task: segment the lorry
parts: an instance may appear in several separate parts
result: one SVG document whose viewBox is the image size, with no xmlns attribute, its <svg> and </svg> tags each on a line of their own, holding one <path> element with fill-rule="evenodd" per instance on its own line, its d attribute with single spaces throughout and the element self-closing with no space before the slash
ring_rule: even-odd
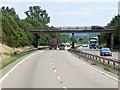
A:
<svg viewBox="0 0 120 90">
<path fill-rule="evenodd" d="M 99 46 L 98 43 L 98 37 L 91 37 L 89 41 L 89 47 L 90 49 L 94 48 L 95 49 Z"/>
<path fill-rule="evenodd" d="M 57 49 L 58 41 L 58 39 L 56 38 L 51 38 L 49 41 L 49 49 L 54 49 L 52 48 Z"/>
</svg>

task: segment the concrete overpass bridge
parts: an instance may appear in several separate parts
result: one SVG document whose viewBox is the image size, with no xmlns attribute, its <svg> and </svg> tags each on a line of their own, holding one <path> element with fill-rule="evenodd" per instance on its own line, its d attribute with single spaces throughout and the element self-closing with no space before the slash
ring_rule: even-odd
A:
<svg viewBox="0 0 120 90">
<path fill-rule="evenodd" d="M 91 29 L 91 27 L 89 26 L 85 27 L 60 27 L 48 28 L 44 29 L 40 28 L 42 29 L 36 28 L 31 29 L 28 31 L 35 33 L 42 33 L 40 32 L 45 33 L 92 33 L 90 32 L 99 33 L 113 33 L 114 31 L 114 29 Z"/>
<path fill-rule="evenodd" d="M 35 41 L 35 47 L 38 47 L 38 41 L 37 36 L 38 38 L 38 33 L 72 33 L 72 37 L 74 37 L 74 33 L 108 33 L 112 36 L 110 37 L 111 41 L 111 48 L 115 47 L 114 46 L 114 41 L 113 32 L 116 30 L 112 29 L 91 29 L 91 27 L 90 26 L 87 26 L 83 27 L 54 27 L 50 28 L 52 27 L 48 28 L 44 29 L 46 28 L 42 29 L 43 28 L 33 28 L 28 30 L 33 33 L 35 38 L 34 37 Z M 72 46 L 74 49 L 74 43 L 72 40 Z"/>
</svg>

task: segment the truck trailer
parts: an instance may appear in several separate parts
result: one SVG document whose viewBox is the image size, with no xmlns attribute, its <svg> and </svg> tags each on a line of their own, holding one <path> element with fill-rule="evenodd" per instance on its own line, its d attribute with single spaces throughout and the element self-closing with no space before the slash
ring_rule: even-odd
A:
<svg viewBox="0 0 120 90">
<path fill-rule="evenodd" d="M 56 38 L 51 38 L 49 41 L 49 49 L 57 49 L 58 41 L 58 39 Z"/>
</svg>

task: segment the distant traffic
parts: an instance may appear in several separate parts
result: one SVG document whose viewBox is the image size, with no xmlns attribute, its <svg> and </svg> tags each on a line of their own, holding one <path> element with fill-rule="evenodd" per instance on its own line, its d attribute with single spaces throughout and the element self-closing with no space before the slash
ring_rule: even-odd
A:
<svg viewBox="0 0 120 90">
<path fill-rule="evenodd" d="M 60 40 L 56 38 L 52 38 L 49 40 L 49 44 L 48 47 L 49 45 L 49 50 L 56 49 L 54 50 L 58 49 L 61 50 L 65 50 L 65 47 L 71 47 L 71 44 L 69 43 L 58 43 L 59 41 Z"/>
<path fill-rule="evenodd" d="M 48 29 L 59 30 L 98 30 L 96 29 L 105 30 L 106 29 L 105 26 L 93 25 L 91 26 L 87 26 L 75 27 L 58 27 L 50 28 Z"/>
</svg>

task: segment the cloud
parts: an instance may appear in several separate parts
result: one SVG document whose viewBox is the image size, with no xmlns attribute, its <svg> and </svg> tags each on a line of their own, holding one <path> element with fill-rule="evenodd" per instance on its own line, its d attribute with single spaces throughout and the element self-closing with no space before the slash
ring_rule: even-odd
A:
<svg viewBox="0 0 120 90">
<path fill-rule="evenodd" d="M 13 1 L 14 0 L 10 0 L 10 2 L 7 2 L 0 5 L 3 5 L 13 7 L 14 7 L 16 11 L 22 19 L 26 17 L 24 13 L 27 9 L 28 11 L 28 7 L 32 5 L 40 5 L 42 9 L 48 10 L 47 11 L 48 13 L 51 18 L 51 22 L 50 25 L 62 26 L 65 25 L 92 25 L 97 24 L 104 25 L 108 23 L 114 15 L 117 15 L 117 11 L 118 11 L 117 7 L 117 3 L 107 2 L 106 3 L 102 2 L 103 0 L 95 0 L 97 1 L 101 1 L 101 3 L 93 2 L 89 3 L 89 0 L 88 3 L 84 2 L 82 2 L 83 0 L 80 1 L 83 3 L 77 3 L 70 0 L 69 1 L 74 3 L 66 3 L 62 2 L 63 0 L 56 0 L 59 1 L 63 3 L 51 2 L 46 2 L 51 0 L 46 0 L 45 3 L 36 2 L 34 2 L 38 0 L 33 0 L 27 2 L 27 0 L 22 2 L 17 2 L 12 3 Z M 112 1 L 116 1 L 117 0 L 112 0 Z M 17 1 L 21 1 L 23 0 L 19 0 Z M 80 0 L 76 0 L 74 1 L 78 1 Z M 106 0 L 103 1 L 109 1 L 107 0 Z M 7 1 L 9 0 L 5 0 Z M 86 1 L 88 0 L 84 0 Z M 94 0 L 90 0 L 92 1 Z M 33 3 L 31 2 L 33 1 Z"/>
<path fill-rule="evenodd" d="M 113 7 L 95 7 L 97 8 L 93 7 L 87 7 L 85 8 L 78 8 L 75 10 L 71 10 L 71 9 L 64 11 L 60 11 L 52 12 L 50 13 L 51 19 L 51 25 L 61 26 L 66 25 L 91 25 L 98 24 L 105 25 L 110 21 L 112 17 L 110 17 L 114 15 L 112 14 L 115 13 L 117 10 Z M 113 13 L 111 13 L 112 11 Z"/>
<path fill-rule="evenodd" d="M 97 14 L 106 13 L 108 13 L 112 11 L 115 11 L 115 8 L 111 7 L 106 7 L 100 8 L 102 7 L 94 8 L 86 7 L 88 8 L 84 8 L 73 10 L 68 10 L 64 11 L 66 10 L 62 11 L 58 11 L 52 12 L 50 14 L 55 16 L 62 15 L 79 15 L 83 17 L 85 17 L 89 15 L 89 16 Z"/>
</svg>

